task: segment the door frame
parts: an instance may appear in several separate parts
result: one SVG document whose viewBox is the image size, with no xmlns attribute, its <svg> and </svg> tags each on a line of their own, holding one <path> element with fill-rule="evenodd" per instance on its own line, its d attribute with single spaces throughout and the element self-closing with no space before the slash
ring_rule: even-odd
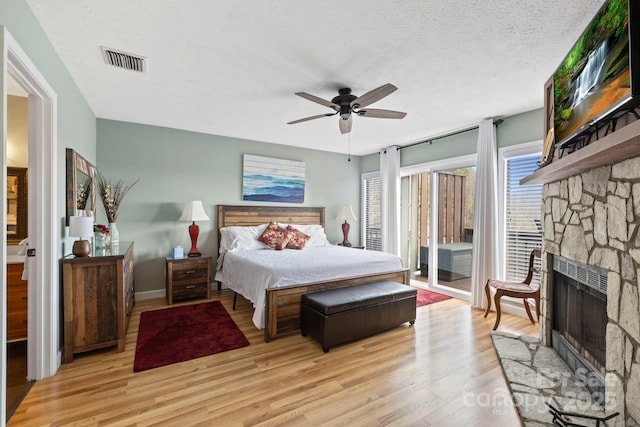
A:
<svg viewBox="0 0 640 427">
<path fill-rule="evenodd" d="M 0 26 L 0 43 L 2 50 L 0 57 L 0 78 L 3 93 L 0 110 L 2 114 L 2 149 L 3 184 L 0 190 L 3 206 L 6 212 L 5 190 L 6 186 L 7 76 L 14 78 L 28 93 L 29 167 L 28 175 L 29 189 L 28 203 L 29 207 L 28 230 L 33 231 L 29 237 L 29 247 L 36 250 L 36 255 L 25 260 L 28 271 L 28 317 L 27 374 L 29 380 L 39 380 L 55 374 L 61 363 L 61 354 L 59 346 L 60 316 L 60 289 L 57 265 L 57 243 L 60 235 L 56 209 L 57 191 L 57 96 L 44 77 L 4 26 Z M 1 331 L 2 395 L 0 402 L 0 419 L 6 419 L 6 332 L 6 281 L 3 281 L 1 294 L 2 302 Z M 6 276 L 6 219 L 0 214 L 0 224 L 3 240 L 0 256 L 0 271 Z"/>
</svg>

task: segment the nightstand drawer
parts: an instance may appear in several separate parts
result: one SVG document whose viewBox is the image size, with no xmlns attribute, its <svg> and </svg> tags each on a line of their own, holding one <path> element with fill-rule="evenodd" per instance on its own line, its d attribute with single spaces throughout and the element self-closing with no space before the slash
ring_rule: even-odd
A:
<svg viewBox="0 0 640 427">
<path fill-rule="evenodd" d="M 193 266 L 188 268 L 182 269 L 176 269 L 175 265 L 172 274 L 172 280 L 175 282 L 173 283 L 185 281 L 200 280 L 208 278 L 208 270 L 207 266 Z"/>
<path fill-rule="evenodd" d="M 204 283 L 190 284 L 179 284 L 173 283 L 173 300 L 207 297 L 208 288 L 208 284 Z"/>
</svg>

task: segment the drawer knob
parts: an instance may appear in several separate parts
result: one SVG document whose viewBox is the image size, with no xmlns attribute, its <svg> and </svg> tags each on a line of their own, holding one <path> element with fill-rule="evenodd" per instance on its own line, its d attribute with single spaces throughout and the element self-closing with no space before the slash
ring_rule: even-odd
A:
<svg viewBox="0 0 640 427">
<path fill-rule="evenodd" d="M 196 287 L 196 285 L 188 285 L 184 287 L 187 289 L 192 289 Z"/>
<path fill-rule="evenodd" d="M 196 270 L 187 270 L 186 269 L 185 274 L 192 274 L 196 273 Z"/>
</svg>

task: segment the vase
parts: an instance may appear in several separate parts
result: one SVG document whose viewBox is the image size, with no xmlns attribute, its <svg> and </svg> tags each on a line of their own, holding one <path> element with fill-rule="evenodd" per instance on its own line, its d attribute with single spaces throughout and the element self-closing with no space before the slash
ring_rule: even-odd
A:
<svg viewBox="0 0 640 427">
<path fill-rule="evenodd" d="M 112 245 L 118 243 L 119 243 L 119 232 L 117 228 L 115 221 L 114 223 L 109 223 L 109 234 L 111 238 L 111 240 L 110 244 Z"/>
<path fill-rule="evenodd" d="M 94 248 L 96 249 L 100 249 L 105 247 L 106 245 L 106 236 L 102 233 L 95 233 L 94 236 Z"/>
</svg>

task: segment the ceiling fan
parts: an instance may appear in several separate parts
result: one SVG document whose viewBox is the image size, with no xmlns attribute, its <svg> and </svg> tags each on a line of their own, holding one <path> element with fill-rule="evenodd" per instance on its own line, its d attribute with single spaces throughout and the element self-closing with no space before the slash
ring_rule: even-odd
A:
<svg viewBox="0 0 640 427">
<path fill-rule="evenodd" d="M 398 89 L 393 85 L 388 83 L 359 96 L 352 95 L 350 88 L 343 88 L 339 89 L 339 95 L 328 101 L 305 92 L 296 92 L 295 94 L 303 98 L 330 108 L 335 112 L 312 116 L 289 122 L 286 124 L 294 124 L 329 116 L 340 115 L 339 126 L 341 134 L 350 133 L 352 126 L 352 113 L 363 117 L 397 119 L 401 119 L 405 117 L 406 113 L 392 110 L 374 109 L 365 108 L 375 102 L 387 96 Z"/>
</svg>

